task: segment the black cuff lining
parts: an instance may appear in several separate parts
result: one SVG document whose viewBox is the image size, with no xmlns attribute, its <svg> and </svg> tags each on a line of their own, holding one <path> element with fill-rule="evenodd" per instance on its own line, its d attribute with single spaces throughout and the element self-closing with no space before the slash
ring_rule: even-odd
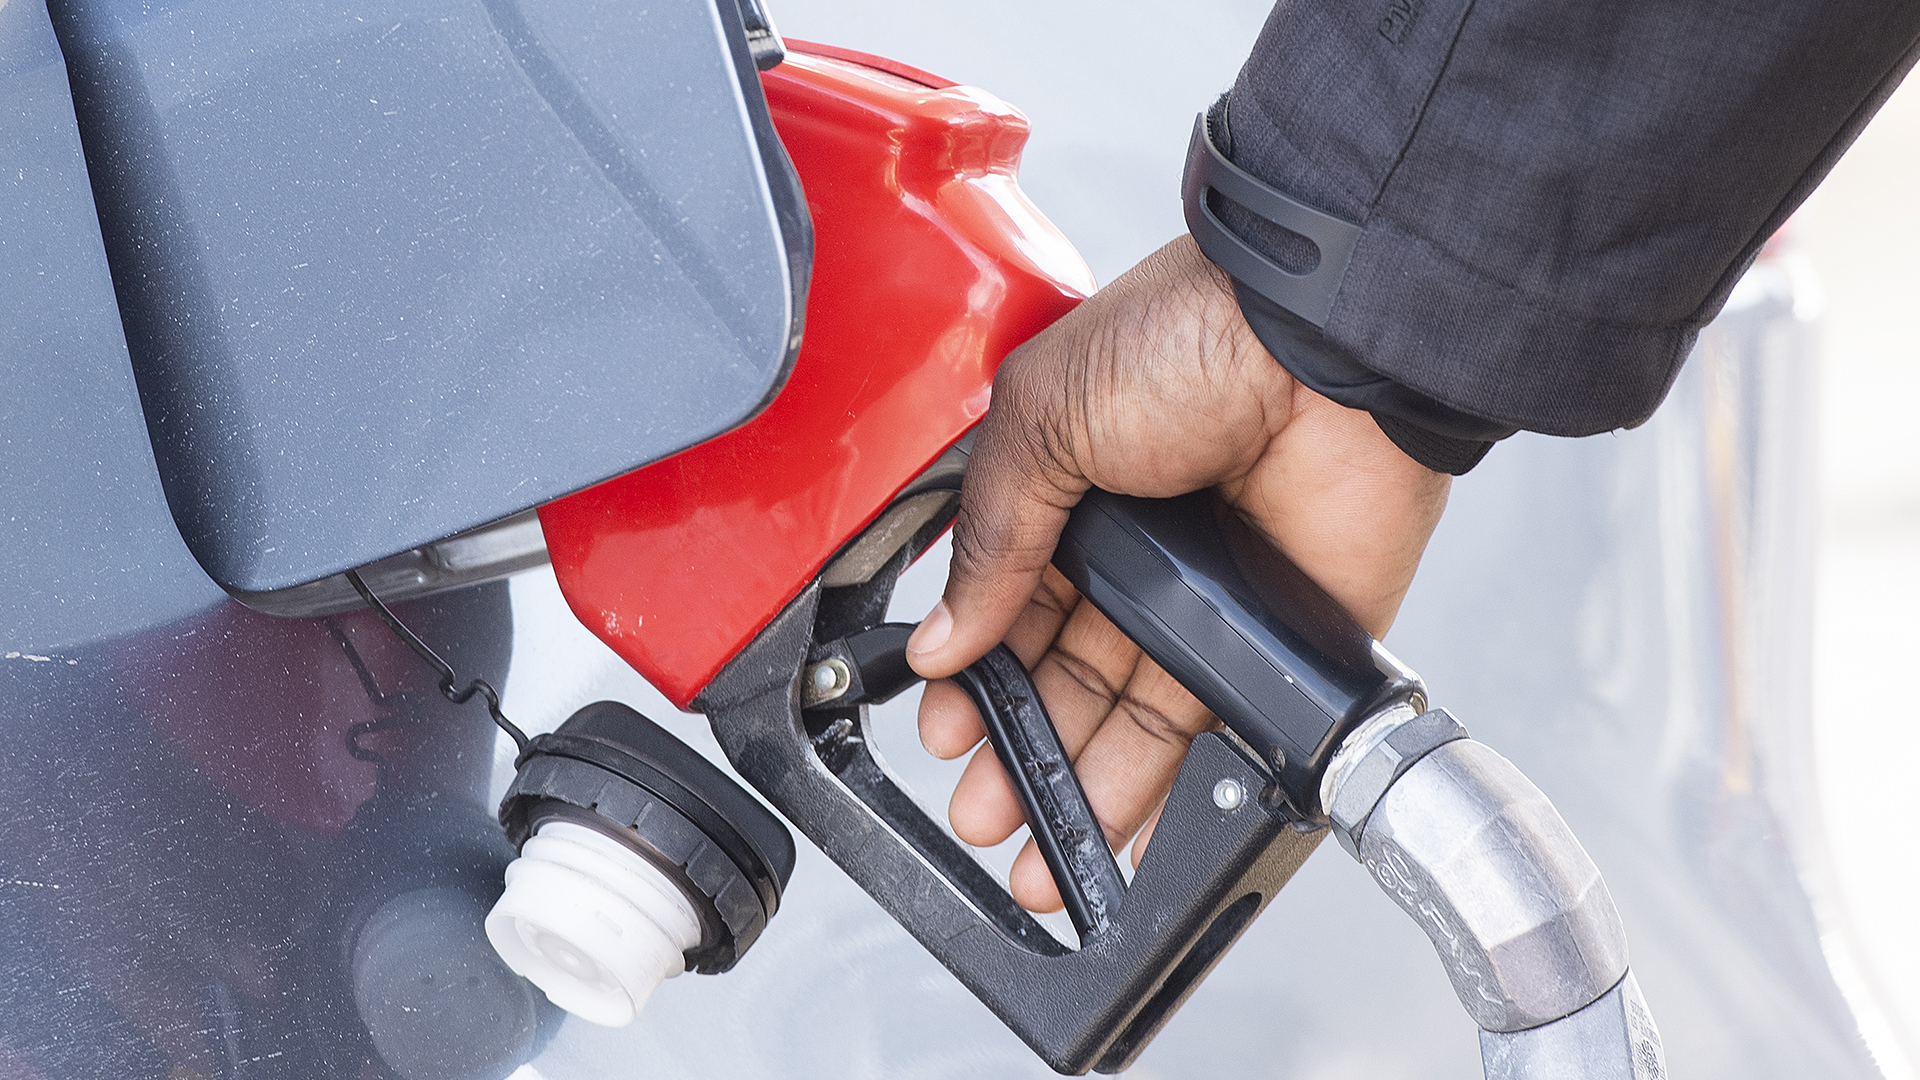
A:
<svg viewBox="0 0 1920 1080">
<path fill-rule="evenodd" d="M 1466 474 L 1490 452 L 1496 442 L 1463 440 L 1441 435 L 1387 414 L 1375 412 L 1371 414 L 1382 432 L 1400 449 L 1419 464 L 1433 471 L 1458 476 Z"/>
<path fill-rule="evenodd" d="M 1457 410 L 1370 369 L 1326 339 L 1319 330 L 1236 280 L 1233 287 L 1243 316 L 1266 349 L 1300 382 L 1338 403 L 1397 421 L 1393 428 L 1382 422 L 1382 429 L 1404 451 L 1429 468 L 1459 475 L 1477 463 L 1492 444 L 1513 434 L 1517 428 Z M 1417 428 L 1424 436 L 1397 435 Z"/>
</svg>

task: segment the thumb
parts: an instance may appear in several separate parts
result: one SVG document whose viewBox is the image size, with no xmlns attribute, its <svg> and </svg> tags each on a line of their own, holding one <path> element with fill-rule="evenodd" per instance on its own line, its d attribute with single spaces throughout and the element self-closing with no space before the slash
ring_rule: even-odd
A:
<svg viewBox="0 0 1920 1080">
<path fill-rule="evenodd" d="M 915 630 L 907 646 L 908 663 L 925 679 L 945 678 L 957 673 L 1000 642 L 1035 595 L 1070 512 L 1090 485 L 1078 472 L 1058 459 L 1066 441 L 1048 437 L 1030 419 L 1030 413 L 1001 398 L 997 389 L 995 408 L 989 409 L 970 459 L 953 536 L 953 560 L 943 599 Z"/>
</svg>

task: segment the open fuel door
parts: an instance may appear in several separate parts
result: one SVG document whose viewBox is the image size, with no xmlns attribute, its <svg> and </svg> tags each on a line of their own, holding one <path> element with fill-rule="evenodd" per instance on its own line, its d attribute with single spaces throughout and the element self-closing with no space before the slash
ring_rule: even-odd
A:
<svg viewBox="0 0 1920 1080">
<path fill-rule="evenodd" d="M 804 201 L 769 120 L 754 61 L 778 61 L 778 38 L 736 0 L 660 0 L 641 7 L 576 0 L 362 0 L 353 3 L 55 0 L 48 4 L 69 66 L 84 149 L 141 397 L 170 509 L 195 557 L 222 587 L 271 610 L 275 594 L 499 520 L 708 439 L 754 415 L 781 386 L 797 350 L 812 241 Z"/>
</svg>

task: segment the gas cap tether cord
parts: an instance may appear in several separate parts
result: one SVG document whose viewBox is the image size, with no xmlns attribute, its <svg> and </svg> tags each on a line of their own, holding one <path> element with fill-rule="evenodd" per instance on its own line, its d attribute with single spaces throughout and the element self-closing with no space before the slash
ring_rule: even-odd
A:
<svg viewBox="0 0 1920 1080">
<path fill-rule="evenodd" d="M 455 689 L 459 681 L 454 669 L 420 638 L 401 622 L 364 582 L 356 570 L 349 570 L 344 574 L 355 590 L 395 634 L 417 655 L 440 674 L 439 690 L 453 704 L 464 704 L 477 694 L 483 698 L 492 721 L 515 742 L 518 752 L 524 755 L 529 745 L 529 738 L 502 713 L 498 692 L 483 678 L 468 679 L 464 687 Z"/>
</svg>

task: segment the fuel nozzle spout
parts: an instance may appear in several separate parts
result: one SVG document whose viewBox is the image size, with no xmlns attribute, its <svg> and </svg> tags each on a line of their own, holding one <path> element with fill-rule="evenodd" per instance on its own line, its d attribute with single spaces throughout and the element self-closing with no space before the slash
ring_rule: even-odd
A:
<svg viewBox="0 0 1920 1080">
<path fill-rule="evenodd" d="M 540 988 L 555 1005 L 580 1018 L 609 1027 L 631 1023 L 661 983 L 688 970 L 714 974 L 730 969 L 758 937 L 775 911 L 794 862 L 794 844 L 784 825 L 709 761 L 637 712 L 616 702 L 600 702 L 581 709 L 555 732 L 532 739 L 500 808 L 500 821 L 520 854 L 505 870 L 506 889 L 485 920 L 488 938 L 507 965 Z"/>
</svg>

